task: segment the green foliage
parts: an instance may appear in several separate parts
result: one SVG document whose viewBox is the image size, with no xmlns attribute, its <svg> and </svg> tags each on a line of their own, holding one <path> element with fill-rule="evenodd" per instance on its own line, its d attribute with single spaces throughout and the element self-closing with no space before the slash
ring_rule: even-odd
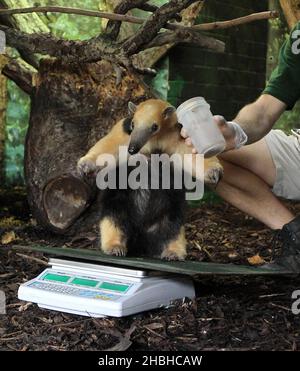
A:
<svg viewBox="0 0 300 371">
<path fill-rule="evenodd" d="M 65 14 L 54 14 L 49 13 L 47 17 L 48 19 L 48 26 L 53 34 L 58 37 L 60 37 L 72 40 L 84 40 L 89 39 L 97 35 L 101 32 L 101 18 L 95 18 L 82 16 Z M 59 0 L 61 1 L 40 1 L 40 3 L 45 3 L 41 5 L 58 5 L 62 6 L 71 7 L 69 6 L 91 10 L 99 10 L 99 2 L 94 0 L 74 0 L 71 5 L 70 2 Z"/>
<path fill-rule="evenodd" d="M 5 150 L 6 158 L 6 178 L 9 183 L 23 183 L 23 171 L 24 143 L 28 125 L 30 105 L 30 100 L 28 96 L 11 81 L 8 81 L 8 101 L 6 117 L 6 146 Z"/>
<path fill-rule="evenodd" d="M 283 114 L 276 124 L 275 129 L 280 129 L 284 131 L 288 134 L 289 134 L 290 130 L 294 128 L 300 128 L 300 102 L 298 102 L 292 111 L 288 111 Z"/>
<path fill-rule="evenodd" d="M 222 202 L 222 199 L 213 191 L 209 189 L 205 189 L 205 192 L 203 198 L 200 200 L 193 201 L 189 201 L 188 203 L 191 208 L 198 208 L 202 206 L 204 204 L 218 204 Z"/>
<path fill-rule="evenodd" d="M 156 95 L 161 99 L 166 100 L 168 100 L 169 82 L 169 58 L 165 57 L 155 66 L 156 72 L 157 70 L 157 75 L 153 78 L 147 77 L 145 78 L 145 82 L 150 86 L 151 86 Z"/>
</svg>

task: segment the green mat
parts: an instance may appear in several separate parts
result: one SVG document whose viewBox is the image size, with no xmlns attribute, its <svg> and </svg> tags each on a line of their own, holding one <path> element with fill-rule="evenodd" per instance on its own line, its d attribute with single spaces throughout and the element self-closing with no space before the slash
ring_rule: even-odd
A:
<svg viewBox="0 0 300 371">
<path fill-rule="evenodd" d="M 175 262 L 168 262 L 156 259 L 127 257 L 114 257 L 102 254 L 100 251 L 66 248 L 62 248 L 41 246 L 24 246 L 16 245 L 12 248 L 19 250 L 25 250 L 41 252 L 54 256 L 64 257 L 83 260 L 91 262 L 100 262 L 105 264 L 135 268 L 140 269 L 151 270 L 174 273 L 188 275 L 228 275 L 238 275 L 267 276 L 290 275 L 294 275 L 296 274 L 283 268 L 279 269 L 266 269 L 262 267 L 252 267 L 230 264 L 223 264 L 199 262 L 195 261 Z"/>
</svg>

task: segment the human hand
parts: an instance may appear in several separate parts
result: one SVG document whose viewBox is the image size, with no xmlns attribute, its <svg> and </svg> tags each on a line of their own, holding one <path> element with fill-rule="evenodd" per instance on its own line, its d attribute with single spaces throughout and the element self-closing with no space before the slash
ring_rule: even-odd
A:
<svg viewBox="0 0 300 371">
<path fill-rule="evenodd" d="M 229 122 L 222 116 L 218 115 L 214 116 L 214 120 L 218 126 L 226 142 L 226 147 L 224 152 L 229 151 L 234 149 L 238 149 L 245 145 L 248 139 L 247 135 L 241 127 L 237 123 L 233 122 Z M 191 139 L 188 135 L 184 127 L 181 132 L 181 136 L 185 139 L 186 144 L 191 147 L 194 147 Z M 197 154 L 197 149 L 193 148 L 193 153 Z"/>
</svg>

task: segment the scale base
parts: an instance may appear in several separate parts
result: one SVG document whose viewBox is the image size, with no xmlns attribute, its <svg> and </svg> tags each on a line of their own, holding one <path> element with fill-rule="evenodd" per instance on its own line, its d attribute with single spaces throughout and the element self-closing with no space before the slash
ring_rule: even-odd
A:
<svg viewBox="0 0 300 371">
<path fill-rule="evenodd" d="M 38 306 L 39 308 L 47 310 L 60 312 L 65 313 L 82 316 L 94 318 L 106 318 L 108 317 L 103 315 L 92 313 L 88 313 L 81 311 L 73 310 L 66 308 L 60 308 L 53 306 L 48 305 L 44 305 L 38 304 Z"/>
<path fill-rule="evenodd" d="M 169 307 L 176 300 L 187 298 L 195 299 L 195 292 L 192 280 L 184 276 L 116 267 L 112 267 L 70 260 L 50 259 L 50 266 L 36 278 L 20 286 L 18 294 L 19 299 L 35 303 L 41 308 L 96 318 L 111 317 L 122 317 L 160 308 Z"/>
</svg>

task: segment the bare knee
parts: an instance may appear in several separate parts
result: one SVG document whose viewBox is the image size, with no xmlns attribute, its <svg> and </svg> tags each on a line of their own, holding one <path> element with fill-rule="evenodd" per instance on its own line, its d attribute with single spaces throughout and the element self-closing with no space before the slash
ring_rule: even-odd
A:
<svg viewBox="0 0 300 371">
<path fill-rule="evenodd" d="M 227 152 L 220 155 L 219 157 L 222 162 L 228 163 L 249 171 L 256 175 L 260 178 L 270 186 L 274 185 L 276 177 L 276 169 L 269 149 L 266 140 L 262 138 L 262 140 L 256 143 L 240 148 L 242 149 Z"/>
<path fill-rule="evenodd" d="M 231 193 L 232 189 L 241 191 L 249 196 L 256 197 L 261 191 L 270 189 L 269 185 L 261 178 L 250 171 L 246 169 L 223 160 L 220 160 L 224 170 L 224 174 L 222 179 L 219 183 L 217 187 L 217 192 L 221 195 L 225 192 L 230 191 Z"/>
</svg>

